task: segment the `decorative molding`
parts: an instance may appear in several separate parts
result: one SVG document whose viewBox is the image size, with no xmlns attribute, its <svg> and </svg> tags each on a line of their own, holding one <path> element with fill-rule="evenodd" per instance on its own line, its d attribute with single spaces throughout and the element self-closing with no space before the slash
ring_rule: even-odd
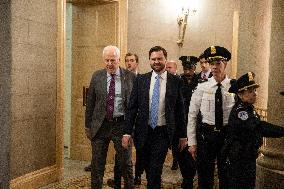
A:
<svg viewBox="0 0 284 189">
<path fill-rule="evenodd" d="M 237 78 L 238 59 L 237 61 L 238 53 L 238 44 L 239 38 L 238 40 L 239 34 L 239 11 L 234 11 L 233 20 L 233 32 L 232 47 L 232 51 L 231 68 L 231 78 L 237 79 L 235 78 Z"/>
<path fill-rule="evenodd" d="M 120 1 L 118 0 L 66 0 L 66 3 L 71 3 L 75 5 L 78 4 L 83 5 L 81 4 L 90 5 L 96 5 L 110 3 Z"/>
<path fill-rule="evenodd" d="M 57 0 L 57 14 L 58 20 L 57 27 L 58 25 L 57 32 L 57 100 L 56 105 L 57 103 L 56 110 L 56 161 L 58 180 L 62 179 L 63 175 L 63 163 L 64 141 L 64 127 L 64 75 L 65 53 L 65 40 L 66 42 L 65 36 L 66 30 L 65 32 L 66 8 L 66 1 L 64 0 Z"/>
<path fill-rule="evenodd" d="M 122 57 L 127 53 L 127 42 L 128 24 L 128 0 L 119 0 L 118 3 L 118 13 L 116 13 L 117 15 L 118 24 L 117 37 L 116 36 L 117 43 L 121 53 Z M 122 58 L 121 60 L 123 60 Z"/>
<path fill-rule="evenodd" d="M 58 168 L 55 164 L 54 166 L 46 167 L 42 169 L 27 174 L 16 178 L 10 181 L 10 189 L 21 189 L 26 188 L 24 189 L 34 188 L 38 188 L 40 187 L 56 181 L 58 180 Z"/>
</svg>

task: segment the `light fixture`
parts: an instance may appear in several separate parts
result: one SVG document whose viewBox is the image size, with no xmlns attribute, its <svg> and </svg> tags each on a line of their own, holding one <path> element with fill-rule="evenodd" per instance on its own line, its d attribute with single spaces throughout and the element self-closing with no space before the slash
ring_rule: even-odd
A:
<svg viewBox="0 0 284 189">
<path fill-rule="evenodd" d="M 183 4 L 182 9 L 182 13 L 178 16 L 177 21 L 179 30 L 177 43 L 179 47 L 182 47 L 183 45 L 185 33 L 187 24 L 188 16 L 190 12 L 195 13 L 197 10 L 196 4 L 193 3 L 194 1 L 191 2 L 191 5 L 189 4 L 188 4 L 189 1 L 186 2 L 188 3 L 184 3 Z M 190 6 L 192 5 L 196 5 L 191 7 Z"/>
</svg>

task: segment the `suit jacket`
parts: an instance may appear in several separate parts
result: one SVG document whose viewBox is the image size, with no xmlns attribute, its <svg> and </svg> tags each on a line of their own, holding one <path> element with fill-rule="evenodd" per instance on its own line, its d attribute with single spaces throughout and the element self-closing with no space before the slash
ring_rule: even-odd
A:
<svg viewBox="0 0 284 189">
<path fill-rule="evenodd" d="M 101 69 L 103 70 L 95 71 L 93 75 L 90 84 L 87 96 L 86 104 L 85 119 L 85 127 L 91 129 L 91 134 L 92 138 L 94 137 L 101 126 L 105 118 L 106 114 L 107 89 L 107 73 L 106 69 Z M 129 98 L 135 77 L 135 74 L 129 71 L 122 68 L 120 68 L 121 78 L 121 90 L 124 106 L 124 110 L 126 113 L 127 109 L 127 105 L 129 101 Z"/>
<path fill-rule="evenodd" d="M 127 124 L 125 130 L 125 134 L 132 134 L 134 126 L 135 124 L 134 135 L 134 139 L 137 148 L 142 148 L 147 138 L 148 131 L 149 115 L 149 94 L 152 72 L 148 72 L 148 73 L 137 76 L 134 83 L 129 102 L 127 114 L 126 113 Z M 165 100 L 165 113 L 167 130 L 170 142 L 172 142 L 173 135 L 175 131 L 180 138 L 186 138 L 186 128 L 185 121 L 184 106 L 182 94 L 182 80 L 177 76 L 167 73 L 167 78 Z"/>
</svg>

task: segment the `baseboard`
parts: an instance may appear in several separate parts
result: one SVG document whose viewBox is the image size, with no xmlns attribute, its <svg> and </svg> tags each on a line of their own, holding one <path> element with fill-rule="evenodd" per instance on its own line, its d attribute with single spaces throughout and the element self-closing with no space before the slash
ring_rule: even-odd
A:
<svg viewBox="0 0 284 189">
<path fill-rule="evenodd" d="M 23 188 L 27 189 L 31 189 L 38 188 L 42 186 L 48 185 L 50 183 L 55 182 L 59 180 L 59 171 L 57 166 L 55 164 L 54 166 L 46 167 L 42 169 L 35 171 L 14 179 L 10 181 L 10 189 L 23 189 Z"/>
</svg>

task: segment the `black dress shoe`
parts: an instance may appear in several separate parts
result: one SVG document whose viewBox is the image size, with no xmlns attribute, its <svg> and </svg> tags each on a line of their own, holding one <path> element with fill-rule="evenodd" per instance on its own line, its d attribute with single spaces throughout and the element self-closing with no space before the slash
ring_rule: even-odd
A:
<svg viewBox="0 0 284 189">
<path fill-rule="evenodd" d="M 134 184 L 137 185 L 141 185 L 141 176 L 138 176 L 134 178 Z"/>
<path fill-rule="evenodd" d="M 177 160 L 173 160 L 173 164 L 172 165 L 171 170 L 177 170 L 179 166 L 178 167 L 178 163 Z"/>
<path fill-rule="evenodd" d="M 87 166 L 83 169 L 87 172 L 90 172 L 91 170 L 91 164 Z"/>
</svg>

